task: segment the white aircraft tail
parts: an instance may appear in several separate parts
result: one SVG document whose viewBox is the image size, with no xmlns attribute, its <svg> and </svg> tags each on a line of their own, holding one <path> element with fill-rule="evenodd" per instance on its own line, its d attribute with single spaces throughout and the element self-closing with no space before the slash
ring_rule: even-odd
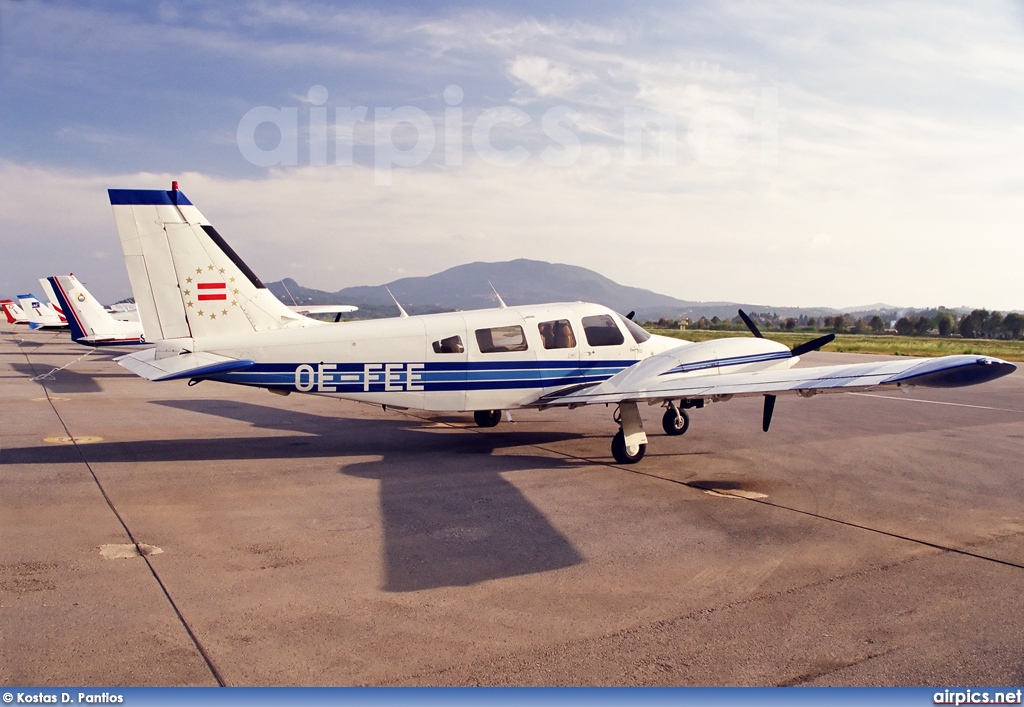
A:
<svg viewBox="0 0 1024 707">
<path fill-rule="evenodd" d="M 48 301 L 49 306 L 59 315 L 67 319 L 67 314 L 57 298 L 51 285 L 47 278 L 40 278 L 38 281 L 43 289 Z"/>
<path fill-rule="evenodd" d="M 43 303 L 32 294 L 18 295 L 19 302 L 31 329 L 50 327 L 67 327 L 66 319 L 50 306 Z"/>
<path fill-rule="evenodd" d="M 52 277 L 48 279 L 58 303 L 63 309 L 68 320 L 73 340 L 79 343 L 91 345 L 125 345 L 146 343 L 140 322 L 128 322 L 115 320 L 80 282 L 73 275 Z"/>
<path fill-rule="evenodd" d="M 11 300 L 1 300 L 0 304 L 9 324 L 26 324 L 28 321 L 24 312 L 20 306 Z"/>
<path fill-rule="evenodd" d="M 291 311 L 272 294 L 177 187 L 171 190 L 108 190 L 130 280 L 143 329 L 150 340 L 193 338 L 249 333 L 257 331 L 321 324 Z"/>
</svg>

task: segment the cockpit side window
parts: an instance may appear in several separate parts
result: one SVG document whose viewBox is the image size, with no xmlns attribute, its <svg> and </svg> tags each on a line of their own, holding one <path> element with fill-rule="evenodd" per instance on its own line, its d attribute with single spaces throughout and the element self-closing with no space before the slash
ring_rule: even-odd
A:
<svg viewBox="0 0 1024 707">
<path fill-rule="evenodd" d="M 629 332 L 637 344 L 647 341 L 652 336 L 636 323 L 620 314 L 616 313 L 616 315 Z"/>
<path fill-rule="evenodd" d="M 481 353 L 489 353 L 519 351 L 525 351 L 528 347 L 522 327 L 518 325 L 476 330 L 475 334 Z"/>
<path fill-rule="evenodd" d="M 441 339 L 432 343 L 434 353 L 442 354 L 463 353 L 465 349 L 460 335 L 453 336 Z"/>
<path fill-rule="evenodd" d="M 590 346 L 607 346 L 620 345 L 624 343 L 624 336 L 612 317 L 606 314 L 583 317 L 582 322 L 586 339 Z"/>
<path fill-rule="evenodd" d="M 556 320 L 538 323 L 538 328 L 545 349 L 559 349 L 574 348 L 576 345 L 576 339 L 573 330 L 569 321 L 565 319 Z"/>
</svg>

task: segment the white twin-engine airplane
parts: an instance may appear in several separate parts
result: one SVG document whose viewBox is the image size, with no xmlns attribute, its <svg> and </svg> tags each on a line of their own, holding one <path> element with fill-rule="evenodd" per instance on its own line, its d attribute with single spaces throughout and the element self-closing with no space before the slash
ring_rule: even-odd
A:
<svg viewBox="0 0 1024 707">
<path fill-rule="evenodd" d="M 764 396 L 763 430 L 767 431 L 777 395 L 861 390 L 881 386 L 957 387 L 989 381 L 1015 371 L 1014 364 L 977 354 L 793 369 L 800 354 L 820 348 L 835 337 L 827 335 L 791 349 L 762 338 L 753 323 L 743 315 L 756 338 L 733 338 L 694 343 L 654 335 L 604 306 L 579 302 L 523 306 L 331 324 L 309 319 L 290 310 L 266 288 L 176 186 L 170 190 L 109 190 L 110 197 L 130 279 L 146 336 L 156 347 L 119 358 L 119 364 L 149 380 L 210 380 L 259 387 L 284 395 L 296 392 L 333 396 L 398 408 L 437 411 L 473 411 L 478 426 L 498 425 L 503 409 L 616 405 L 619 429 L 610 446 L 619 463 L 636 463 L 644 456 L 647 440 L 640 412 L 640 403 L 664 405 L 663 427 L 668 434 L 682 434 L 688 427 L 687 409 L 738 396 Z"/>
</svg>

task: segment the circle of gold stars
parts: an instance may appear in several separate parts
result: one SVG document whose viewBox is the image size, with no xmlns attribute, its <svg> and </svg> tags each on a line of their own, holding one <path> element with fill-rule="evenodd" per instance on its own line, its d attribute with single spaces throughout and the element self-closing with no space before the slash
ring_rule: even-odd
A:
<svg viewBox="0 0 1024 707">
<path fill-rule="evenodd" d="M 194 314 L 199 317 L 207 316 L 207 312 L 202 309 L 194 310 L 195 303 L 191 298 L 193 293 L 191 288 L 187 287 L 182 291 L 187 309 L 193 309 Z M 232 294 L 236 296 L 230 303 L 230 307 L 238 307 L 237 297 L 240 293 L 239 289 L 236 287 L 231 289 Z M 225 268 L 216 268 L 212 263 L 207 266 L 207 271 L 216 271 L 223 276 L 226 272 Z M 214 320 L 218 317 L 218 312 L 214 310 L 209 312 L 209 319 Z M 219 313 L 221 317 L 227 316 L 230 310 L 224 307 Z M 185 284 L 189 285 L 193 284 L 193 277 L 185 277 Z M 203 268 L 197 267 L 195 272 L 196 276 L 204 273 Z M 229 283 L 234 283 L 236 279 L 234 276 L 228 278 Z"/>
</svg>

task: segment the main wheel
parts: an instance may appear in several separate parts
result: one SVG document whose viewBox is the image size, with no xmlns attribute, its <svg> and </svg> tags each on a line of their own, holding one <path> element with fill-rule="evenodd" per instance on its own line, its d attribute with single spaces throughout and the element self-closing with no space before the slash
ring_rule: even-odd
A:
<svg viewBox="0 0 1024 707">
<path fill-rule="evenodd" d="M 486 428 L 493 427 L 499 424 L 501 417 L 501 410 L 487 410 L 483 411 L 474 411 L 474 418 L 475 422 L 479 427 Z"/>
<path fill-rule="evenodd" d="M 689 415 L 683 410 L 675 408 L 668 408 L 665 413 L 662 420 L 663 428 L 667 435 L 675 436 L 684 434 L 687 430 L 689 425 Z"/>
<path fill-rule="evenodd" d="M 613 456 L 618 463 L 625 464 L 634 464 L 640 461 L 644 456 L 647 444 L 641 444 L 632 449 L 627 448 L 624 437 L 624 432 L 620 429 L 613 438 L 611 446 Z"/>
</svg>

